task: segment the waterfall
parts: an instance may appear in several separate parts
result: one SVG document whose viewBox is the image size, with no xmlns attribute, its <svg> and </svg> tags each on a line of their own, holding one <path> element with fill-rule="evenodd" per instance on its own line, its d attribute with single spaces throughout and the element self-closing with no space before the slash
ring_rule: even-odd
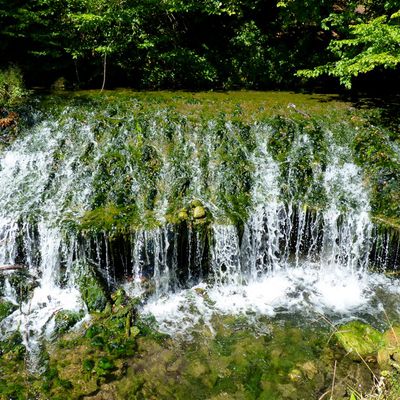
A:
<svg viewBox="0 0 400 400">
<path fill-rule="evenodd" d="M 131 114 L 130 110 L 94 110 L 77 106 L 65 108 L 51 117 L 44 117 L 22 133 L 0 156 L 0 265 L 23 264 L 28 275 L 35 281 L 30 294 L 21 299 L 12 283 L 13 272 L 4 274 L 5 280 L 2 296 L 19 305 L 19 309 L 0 323 L 0 331 L 4 336 L 13 329 L 21 329 L 28 349 L 37 348 L 43 335 L 51 335 L 55 314 L 61 310 L 87 310 L 78 290 L 76 261 L 94 266 L 110 291 L 122 284 L 131 295 L 145 294 L 147 301 L 142 312 L 153 312 L 162 328 L 180 330 L 188 326 L 188 321 L 209 323 L 213 312 L 238 312 L 274 315 L 280 310 L 287 312 L 296 310 L 326 312 L 343 315 L 348 311 L 361 310 L 374 300 L 374 287 L 385 284 L 382 276 L 368 273 L 371 258 L 386 267 L 395 266 L 398 261 L 398 244 L 386 235 L 376 235 L 370 216 L 369 192 L 361 170 L 353 161 L 350 149 L 337 141 L 327 127 L 308 134 L 299 128 L 294 135 L 292 125 L 278 128 L 267 121 L 246 126 L 219 119 L 195 124 L 182 117 L 173 119 L 166 110 L 150 115 Z M 286 137 L 293 134 L 293 140 L 279 154 L 274 137 L 279 130 Z M 181 309 L 197 310 L 189 317 L 180 313 Z"/>
</svg>

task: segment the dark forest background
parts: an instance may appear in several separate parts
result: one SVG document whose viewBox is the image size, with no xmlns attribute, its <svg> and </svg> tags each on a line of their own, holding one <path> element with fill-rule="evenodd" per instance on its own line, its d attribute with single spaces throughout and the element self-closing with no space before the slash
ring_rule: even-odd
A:
<svg viewBox="0 0 400 400">
<path fill-rule="evenodd" d="M 400 43 L 399 15 L 400 1 L 285 0 L 11 0 L 0 0 L 0 70 L 15 67 L 20 69 L 28 86 L 50 87 L 56 81 L 67 88 L 132 87 L 139 89 L 290 89 L 337 90 L 339 86 L 361 90 L 396 91 L 399 83 Z"/>
</svg>

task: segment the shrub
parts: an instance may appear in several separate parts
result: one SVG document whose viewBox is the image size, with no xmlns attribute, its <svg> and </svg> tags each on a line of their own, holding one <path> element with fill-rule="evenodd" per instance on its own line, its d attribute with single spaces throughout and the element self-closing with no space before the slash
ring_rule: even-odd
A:
<svg viewBox="0 0 400 400">
<path fill-rule="evenodd" d="M 0 107 L 7 107 L 14 106 L 21 103 L 24 99 L 28 93 L 24 86 L 22 74 L 19 68 L 15 67 L 10 67 L 4 70 L 0 70 Z"/>
</svg>

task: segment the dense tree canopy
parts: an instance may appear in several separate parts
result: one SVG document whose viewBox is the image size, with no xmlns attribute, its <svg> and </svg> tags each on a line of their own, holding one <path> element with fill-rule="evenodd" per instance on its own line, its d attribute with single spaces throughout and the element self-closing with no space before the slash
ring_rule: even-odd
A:
<svg viewBox="0 0 400 400">
<path fill-rule="evenodd" d="M 309 70 L 298 71 L 298 76 L 315 77 L 325 74 L 331 75 L 339 78 L 341 84 L 348 88 L 352 86 L 352 78 L 376 69 L 396 69 L 400 61 L 400 1 L 387 1 L 382 3 L 379 9 L 377 2 L 370 2 L 360 6 L 355 3 L 350 3 L 354 13 L 333 13 L 324 21 L 322 26 L 327 30 L 339 29 L 342 33 L 336 35 L 327 48 L 336 56 L 336 60 Z M 386 13 L 389 15 L 381 15 L 381 11 Z"/>
<path fill-rule="evenodd" d="M 12 0 L 0 0 L 0 67 L 5 68 L 12 64 L 20 66 L 31 85 L 47 85 L 62 75 L 71 85 L 85 87 L 100 87 L 104 81 L 109 87 L 119 85 L 146 88 L 286 88 L 301 84 L 300 75 L 307 78 L 328 75 L 336 77 L 347 87 L 351 87 L 352 77 L 382 68 L 396 69 L 400 59 L 399 1 L 287 0 L 283 1 L 259 0 Z"/>
</svg>

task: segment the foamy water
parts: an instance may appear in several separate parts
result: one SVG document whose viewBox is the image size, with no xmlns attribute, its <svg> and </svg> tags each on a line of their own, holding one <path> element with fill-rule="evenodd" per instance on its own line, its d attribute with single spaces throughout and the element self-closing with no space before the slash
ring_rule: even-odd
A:
<svg viewBox="0 0 400 400">
<path fill-rule="evenodd" d="M 318 318 L 322 315 L 334 323 L 341 322 L 361 316 L 368 315 L 371 320 L 383 320 L 386 310 L 392 315 L 400 316 L 400 282 L 386 277 L 382 274 L 369 273 L 357 274 L 351 273 L 347 268 L 339 266 L 331 267 L 328 271 L 309 264 L 302 267 L 281 269 L 272 273 L 267 273 L 258 280 L 244 285 L 229 285 L 218 287 L 208 287 L 204 283 L 182 291 L 149 301 L 143 308 L 143 313 L 154 315 L 161 331 L 170 334 L 190 335 L 196 324 L 208 324 L 212 330 L 211 317 L 219 315 L 238 315 L 247 316 L 253 323 L 260 317 L 277 317 L 295 313 L 310 318 Z M 381 298 L 379 292 L 385 292 L 385 297 Z M 393 309 L 393 303 L 398 305 Z"/>
</svg>

